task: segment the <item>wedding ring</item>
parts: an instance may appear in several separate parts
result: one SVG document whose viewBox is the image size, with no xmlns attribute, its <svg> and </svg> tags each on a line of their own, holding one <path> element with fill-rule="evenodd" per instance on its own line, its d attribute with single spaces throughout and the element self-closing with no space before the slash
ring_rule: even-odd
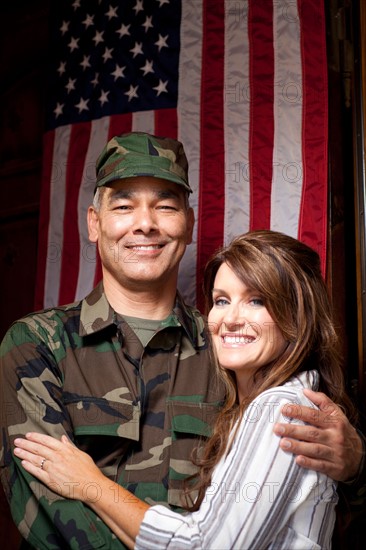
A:
<svg viewBox="0 0 366 550">
<path fill-rule="evenodd" d="M 46 460 L 46 458 L 43 458 L 41 462 L 40 468 L 43 470 L 44 470 L 44 464 Z"/>
</svg>

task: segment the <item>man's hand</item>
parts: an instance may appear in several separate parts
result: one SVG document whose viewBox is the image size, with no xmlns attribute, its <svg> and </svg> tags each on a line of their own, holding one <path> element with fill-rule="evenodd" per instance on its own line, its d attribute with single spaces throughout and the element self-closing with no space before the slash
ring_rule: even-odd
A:
<svg viewBox="0 0 366 550">
<path fill-rule="evenodd" d="M 361 439 L 356 430 L 350 423 L 345 415 L 338 406 L 333 403 L 325 394 L 305 389 L 304 393 L 320 410 L 298 405 L 286 405 L 281 412 L 286 416 L 302 420 L 309 425 L 300 425 L 289 423 L 275 425 L 274 432 L 281 437 L 280 446 L 284 451 L 290 452 L 296 455 L 296 463 L 305 468 L 325 473 L 334 480 L 343 481 L 351 480 L 357 476 L 363 453 L 363 447 Z"/>
</svg>

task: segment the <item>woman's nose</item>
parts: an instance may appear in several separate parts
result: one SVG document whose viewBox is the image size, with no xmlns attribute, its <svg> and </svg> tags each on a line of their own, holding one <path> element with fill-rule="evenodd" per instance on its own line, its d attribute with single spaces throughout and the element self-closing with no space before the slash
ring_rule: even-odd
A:
<svg viewBox="0 0 366 550">
<path fill-rule="evenodd" d="M 227 328 L 233 330 L 243 326 L 245 323 L 244 315 L 239 306 L 231 304 L 227 309 L 223 320 Z"/>
</svg>

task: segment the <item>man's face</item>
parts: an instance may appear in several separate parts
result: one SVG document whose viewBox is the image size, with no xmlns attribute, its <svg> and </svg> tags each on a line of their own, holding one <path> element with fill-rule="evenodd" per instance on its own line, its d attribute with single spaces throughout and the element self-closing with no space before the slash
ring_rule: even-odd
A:
<svg viewBox="0 0 366 550">
<path fill-rule="evenodd" d="M 100 210 L 96 211 L 94 207 L 90 207 L 88 214 L 89 237 L 92 242 L 97 242 L 103 267 L 103 276 L 111 278 L 124 287 L 140 289 L 168 283 L 176 284 L 179 265 L 187 244 L 191 243 L 194 220 L 193 210 L 186 207 L 184 190 L 176 184 L 162 179 L 141 176 L 117 181 L 102 191 Z"/>
</svg>

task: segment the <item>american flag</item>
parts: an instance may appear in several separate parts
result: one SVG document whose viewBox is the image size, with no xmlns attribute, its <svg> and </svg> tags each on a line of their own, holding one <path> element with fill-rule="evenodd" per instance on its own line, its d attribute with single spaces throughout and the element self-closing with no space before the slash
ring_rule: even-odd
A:
<svg viewBox="0 0 366 550">
<path fill-rule="evenodd" d="M 179 287 L 188 302 L 201 306 L 201 277 L 206 260 L 216 248 L 249 229 L 269 228 L 287 233 L 307 243 L 319 252 L 324 267 L 326 260 L 327 200 L 327 77 L 326 40 L 323 2 L 316 0 L 125 0 L 65 0 L 52 3 L 51 14 L 50 77 L 44 150 L 36 307 L 46 307 L 82 299 L 99 280 L 101 273 L 95 247 L 87 240 L 86 211 L 92 200 L 95 178 L 95 160 L 105 144 L 112 136 L 129 131 L 146 131 L 157 135 L 175 137 L 183 142 L 190 165 L 191 203 L 197 217 L 193 243 L 188 247 L 181 265 Z"/>
</svg>

